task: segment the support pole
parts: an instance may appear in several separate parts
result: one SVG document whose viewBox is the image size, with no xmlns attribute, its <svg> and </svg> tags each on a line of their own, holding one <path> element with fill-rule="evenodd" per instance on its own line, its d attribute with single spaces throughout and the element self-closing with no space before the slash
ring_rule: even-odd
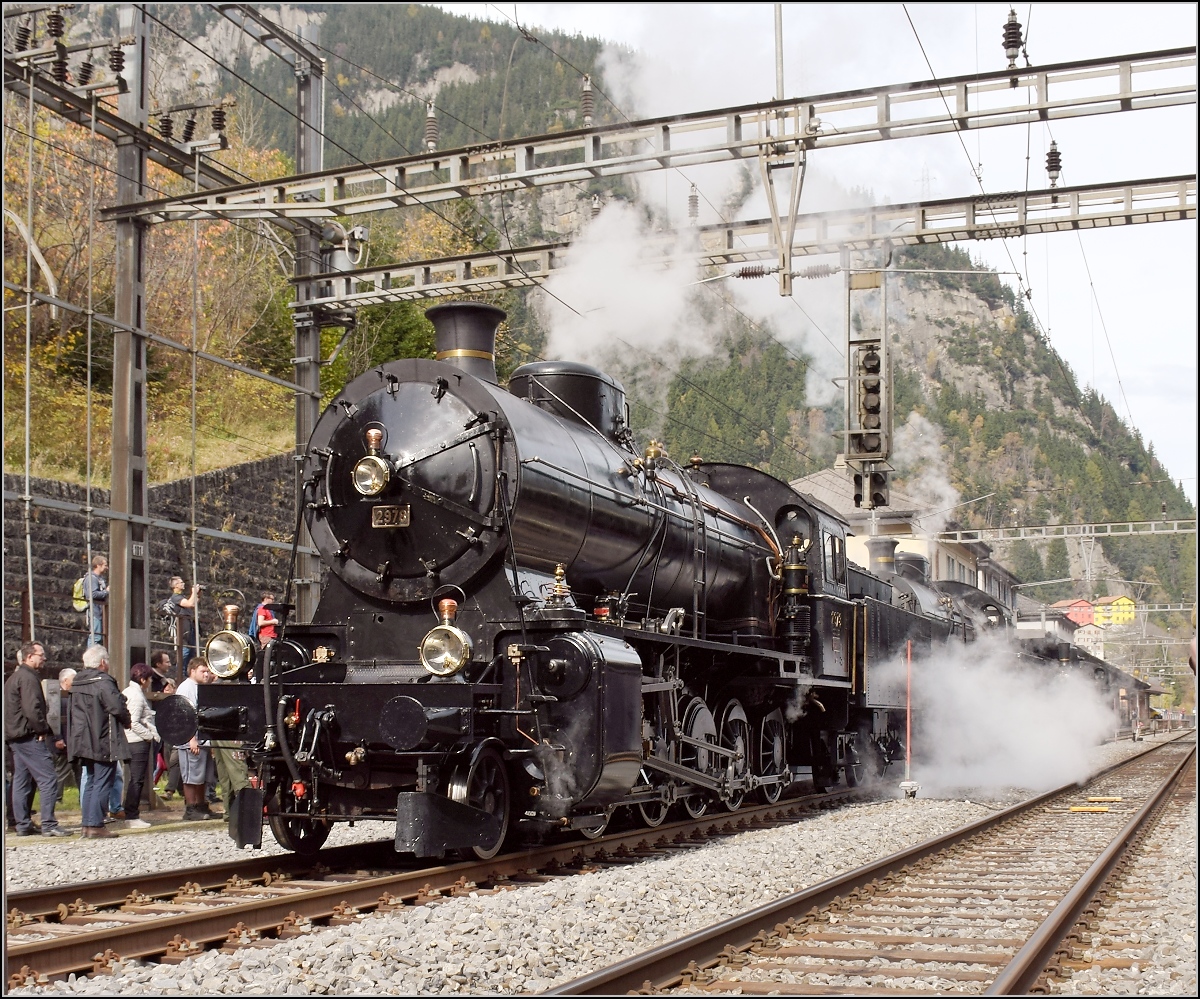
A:
<svg viewBox="0 0 1200 999">
<path fill-rule="evenodd" d="M 912 639 L 906 641 L 906 664 L 907 674 L 906 697 L 906 712 L 905 767 L 904 778 L 906 783 L 911 780 L 911 750 L 912 714 L 911 700 L 912 678 Z"/>
<path fill-rule="evenodd" d="M 776 68 L 776 100 L 784 100 L 784 75 L 783 42 L 782 3 L 775 3 L 774 8 Z"/>
<path fill-rule="evenodd" d="M 302 282 L 297 285 L 297 307 L 294 314 L 295 340 L 295 383 L 318 394 L 297 393 L 295 399 L 295 431 L 296 435 L 295 498 L 297 513 L 303 508 L 303 461 L 307 453 L 307 445 L 320 413 L 320 322 L 315 310 L 303 306 L 317 296 L 313 282 Z M 297 53 L 294 64 L 297 87 L 297 119 L 296 150 L 297 168 L 301 174 L 323 170 L 324 90 L 324 59 L 304 58 Z M 316 597 L 320 579 L 320 563 L 316 557 L 301 551 L 296 560 L 295 598 L 296 608 L 292 619 L 300 624 L 310 621 L 316 608 Z M 299 279 L 321 271 L 319 227 L 301 227 L 296 232 L 295 274 Z M 304 518 L 299 516 L 301 549 L 313 547 Z M 316 24 L 301 28 L 301 40 L 316 43 L 318 30 Z"/>
<path fill-rule="evenodd" d="M 147 487 L 146 341 L 144 336 L 119 327 L 114 328 L 111 507 L 116 512 L 142 516 L 146 513 Z M 125 686 L 131 661 L 148 661 L 149 640 L 146 526 L 114 518 L 110 525 L 110 622 L 109 645 L 112 673 L 121 687 Z M 125 46 L 124 78 L 129 89 L 119 97 L 119 116 L 144 131 L 148 122 L 147 80 L 149 24 L 144 5 L 124 4 L 119 8 L 120 37 L 133 37 L 132 45 Z M 115 319 L 129 327 L 144 329 L 144 226 L 137 221 L 123 220 L 117 222 L 116 245 Z M 118 202 L 145 201 L 146 179 L 146 149 L 131 136 L 122 136 L 117 139 Z"/>
</svg>

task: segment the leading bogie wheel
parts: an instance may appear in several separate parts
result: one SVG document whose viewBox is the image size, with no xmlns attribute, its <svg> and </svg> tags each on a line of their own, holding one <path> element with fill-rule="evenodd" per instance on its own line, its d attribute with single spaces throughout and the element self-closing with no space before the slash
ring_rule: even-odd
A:
<svg viewBox="0 0 1200 999">
<path fill-rule="evenodd" d="M 276 814 L 269 816 L 270 829 L 276 840 L 283 848 L 302 856 L 313 857 L 319 852 L 327 840 L 332 828 L 331 823 L 313 818 Z M 285 806 L 291 811 L 299 807 L 295 801 L 291 801 Z"/>
<path fill-rule="evenodd" d="M 647 826 L 652 828 L 660 826 L 666 819 L 669 809 L 669 804 L 661 798 L 638 802 L 636 807 L 642 821 Z M 660 779 L 657 774 L 644 766 L 640 773 L 639 782 L 652 787 L 658 787 Z"/>
<path fill-rule="evenodd" d="M 489 813 L 498 820 L 499 828 L 493 840 L 485 844 L 473 847 L 463 852 L 483 860 L 491 859 L 501 850 L 507 837 L 510 823 L 511 805 L 509 782 L 504 762 L 498 751 L 489 746 L 480 751 L 470 763 L 460 765 L 450 782 L 449 796 L 454 800 Z"/>
<path fill-rule="evenodd" d="M 607 830 L 612 817 L 613 812 L 609 811 L 605 814 L 602 824 L 588 828 L 580 828 L 579 831 L 586 839 L 593 840 L 601 838 Z"/>
</svg>

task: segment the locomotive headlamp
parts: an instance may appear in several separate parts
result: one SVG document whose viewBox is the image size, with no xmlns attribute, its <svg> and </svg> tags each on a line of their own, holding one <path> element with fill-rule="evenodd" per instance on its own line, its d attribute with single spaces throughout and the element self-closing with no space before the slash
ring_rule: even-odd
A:
<svg viewBox="0 0 1200 999">
<path fill-rule="evenodd" d="M 450 624 L 440 624 L 427 633 L 419 647 L 419 653 L 422 664 L 434 676 L 451 676 L 463 668 L 469 660 L 472 652 L 472 641 L 464 631 Z"/>
<path fill-rule="evenodd" d="M 235 677 L 244 669 L 252 665 L 254 657 L 254 648 L 250 639 L 239 632 L 224 629 L 212 636 L 206 644 L 205 655 L 212 673 L 218 678 L 227 679 Z"/>
<path fill-rule="evenodd" d="M 387 460 L 375 455 L 368 455 L 359 460 L 355 465 L 353 471 L 353 486 L 362 496 L 375 496 L 384 490 L 390 480 L 391 470 Z"/>
</svg>

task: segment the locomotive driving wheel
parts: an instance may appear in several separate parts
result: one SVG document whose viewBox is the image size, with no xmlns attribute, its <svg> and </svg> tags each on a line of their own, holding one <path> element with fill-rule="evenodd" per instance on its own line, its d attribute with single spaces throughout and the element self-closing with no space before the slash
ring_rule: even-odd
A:
<svg viewBox="0 0 1200 999">
<path fill-rule="evenodd" d="M 780 777 L 786 773 L 785 728 L 783 716 L 780 710 L 776 709 L 763 717 L 759 723 L 756 744 L 756 772 L 762 777 Z M 759 789 L 759 795 L 765 804 L 775 804 L 780 800 L 786 785 L 784 781 L 762 784 Z"/>
<path fill-rule="evenodd" d="M 286 849 L 302 856 L 315 856 L 326 842 L 331 830 L 331 822 L 295 814 L 304 810 L 305 806 L 288 792 L 275 799 L 272 810 L 292 814 L 270 814 L 269 824 L 276 841 Z"/>
<path fill-rule="evenodd" d="M 458 802 L 489 813 L 498 820 L 499 830 L 493 841 L 470 848 L 470 853 L 482 860 L 491 859 L 501 850 L 507 836 L 510 822 L 510 796 L 508 776 L 501 755 L 493 748 L 489 746 L 479 752 L 469 764 L 462 764 L 456 770 L 449 784 L 449 797 Z"/>
<path fill-rule="evenodd" d="M 683 714 L 683 731 L 686 736 L 701 743 L 717 744 L 717 728 L 712 714 L 701 697 L 693 697 Z M 712 764 L 714 754 L 701 746 L 686 742 L 681 744 L 680 761 L 682 765 L 703 773 L 708 773 Z M 708 807 L 707 791 L 687 795 L 682 798 L 683 808 L 689 817 L 696 819 L 704 815 Z"/>
<path fill-rule="evenodd" d="M 750 727 L 746 713 L 740 702 L 734 698 L 726 703 L 721 713 L 720 734 L 720 746 L 734 751 L 734 756 L 727 759 L 725 767 L 727 777 L 739 781 L 744 780 L 749 772 Z M 722 802 L 729 811 L 734 811 L 740 808 L 745 798 L 745 792 L 741 790 L 730 793 Z"/>
</svg>

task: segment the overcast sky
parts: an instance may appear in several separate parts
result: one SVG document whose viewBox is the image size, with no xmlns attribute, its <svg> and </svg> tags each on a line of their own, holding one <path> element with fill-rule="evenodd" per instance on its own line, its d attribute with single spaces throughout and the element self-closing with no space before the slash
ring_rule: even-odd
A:
<svg viewBox="0 0 1200 999">
<path fill-rule="evenodd" d="M 1010 254 L 1033 288 L 1032 307 L 1083 386 L 1094 384 L 1143 434 L 1194 502 L 1197 495 L 1197 399 L 1196 222 L 1188 221 L 1010 240 L 972 243 L 970 251 L 1001 271 L 1011 269 Z M 1043 126 L 989 129 L 965 136 L 968 157 L 955 135 L 889 141 L 815 154 L 809 170 L 826 170 L 844 186 L 868 187 L 881 202 L 978 194 L 969 161 L 979 162 L 986 191 L 1023 189 L 1029 148 L 1031 187 L 1045 186 L 1044 158 L 1052 136 L 1063 155 L 1063 184 L 1104 183 L 1196 172 L 1197 137 L 1195 104 L 1180 108 L 1096 116 Z M 640 54 L 637 73 L 619 82 L 617 99 L 627 113 L 649 116 L 771 99 L 775 90 L 774 4 L 460 4 L 439 5 L 455 12 L 504 22 L 516 15 L 522 24 L 588 34 L 627 46 Z M 1008 4 L 909 4 L 916 35 L 901 4 L 784 5 L 785 95 L 800 96 L 929 78 L 971 73 L 1003 68 L 1002 31 Z M 1123 5 L 1022 4 L 1017 9 L 1033 65 L 1148 51 L 1196 44 L 1196 4 Z M 801 211 L 820 211 L 819 191 L 802 200 Z"/>
</svg>

